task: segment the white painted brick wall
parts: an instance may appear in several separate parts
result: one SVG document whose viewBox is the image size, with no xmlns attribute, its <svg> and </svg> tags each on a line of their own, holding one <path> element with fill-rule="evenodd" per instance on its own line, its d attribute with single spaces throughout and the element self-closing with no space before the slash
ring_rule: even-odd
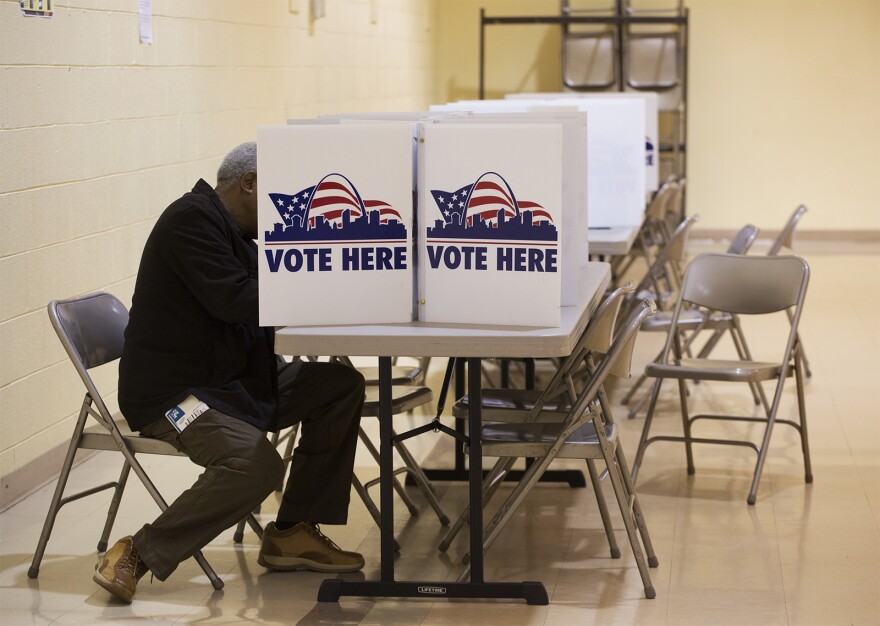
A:
<svg viewBox="0 0 880 626">
<path fill-rule="evenodd" d="M 80 384 L 49 324 L 45 309 L 49 300 L 100 290 L 110 291 L 129 303 L 142 247 L 159 212 L 201 177 L 213 183 L 218 161 L 234 144 L 254 138 L 257 125 L 347 110 L 421 110 L 431 102 L 433 33 L 429 28 L 435 0 L 377 0 L 378 23 L 370 23 L 370 0 L 337 0 L 327 5 L 327 17 L 309 24 L 307 0 L 302 0 L 299 14 L 288 12 L 288 0 L 153 0 L 153 46 L 138 43 L 137 3 L 114 0 L 72 0 L 55 4 L 56 14 L 51 20 L 21 17 L 17 0 L 0 0 L 0 227 L 0 430 L 0 509 L 56 472 L 61 460 L 46 459 L 46 452 L 67 441 L 82 397 Z M 115 406 L 116 368 L 111 366 L 98 373 L 99 386 Z"/>
</svg>

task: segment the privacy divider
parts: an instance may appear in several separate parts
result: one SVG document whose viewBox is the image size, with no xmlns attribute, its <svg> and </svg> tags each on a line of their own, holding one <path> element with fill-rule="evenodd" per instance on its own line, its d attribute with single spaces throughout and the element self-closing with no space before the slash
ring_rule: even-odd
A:
<svg viewBox="0 0 880 626">
<path fill-rule="evenodd" d="M 260 323 L 265 326 L 409 322 L 413 317 L 413 160 L 414 126 L 408 122 L 377 125 L 310 124 L 260 127 L 258 131 L 258 180 Z"/>
<path fill-rule="evenodd" d="M 287 126 L 259 128 L 259 265 L 261 325 L 286 325 L 399 323 L 416 319 L 429 322 L 538 326 L 559 326 L 560 307 L 577 303 L 580 271 L 587 257 L 586 152 L 586 116 L 574 111 L 480 118 L 456 113 L 347 114 L 310 120 L 291 120 Z"/>
</svg>

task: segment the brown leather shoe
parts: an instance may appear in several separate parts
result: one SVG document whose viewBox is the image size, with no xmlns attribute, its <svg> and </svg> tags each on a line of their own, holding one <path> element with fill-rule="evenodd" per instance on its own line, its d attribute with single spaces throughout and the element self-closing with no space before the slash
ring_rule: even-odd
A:
<svg viewBox="0 0 880 626">
<path fill-rule="evenodd" d="M 96 570 L 93 579 L 96 583 L 124 602 L 131 603 L 138 581 L 149 570 L 140 558 L 131 536 L 126 536 L 115 543 L 104 555 L 102 559 L 96 566 Z"/>
<path fill-rule="evenodd" d="M 265 526 L 258 561 L 260 565 L 273 570 L 289 570 L 306 569 L 321 572 L 353 572 L 362 569 L 365 563 L 362 555 L 355 552 L 344 551 L 331 540 L 321 533 L 317 525 L 303 522 L 287 530 L 278 530 L 273 522 Z"/>
</svg>

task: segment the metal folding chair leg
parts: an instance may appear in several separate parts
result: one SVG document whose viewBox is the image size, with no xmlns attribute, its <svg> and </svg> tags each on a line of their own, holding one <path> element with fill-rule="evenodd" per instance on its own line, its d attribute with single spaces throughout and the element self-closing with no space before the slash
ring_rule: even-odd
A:
<svg viewBox="0 0 880 626">
<path fill-rule="evenodd" d="M 412 516 L 417 516 L 419 512 L 418 509 L 409 497 L 405 489 L 395 476 L 393 480 L 393 485 L 395 490 Z M 361 427 L 359 430 L 359 436 L 362 442 L 376 461 L 379 462 L 379 452 Z M 366 498 L 372 500 L 366 490 L 369 486 L 376 483 L 378 481 L 369 481 L 365 486 L 365 492 Z"/>
<path fill-rule="evenodd" d="M 516 458 L 499 458 L 491 470 L 483 480 L 482 489 L 482 502 L 484 507 L 489 502 L 503 482 L 504 478 L 515 463 Z M 457 519 L 450 528 L 438 547 L 439 551 L 446 552 L 454 539 L 463 527 L 469 524 L 470 514 L 470 507 L 468 503 L 464 508 Z"/>
<path fill-rule="evenodd" d="M 595 467 L 595 462 L 591 459 L 586 459 L 587 468 L 596 497 L 597 504 L 609 544 L 610 554 L 612 558 L 620 558 L 621 554 L 619 547 L 617 543 L 612 524 L 610 519 L 608 506 L 602 491 L 600 479 Z"/>
<path fill-rule="evenodd" d="M 379 510 L 367 492 L 366 488 L 357 477 L 354 473 L 352 476 L 352 485 L 364 504 L 377 526 L 377 527 L 381 528 L 381 515 Z M 394 550 L 399 553 L 400 550 L 400 546 L 396 539 L 394 541 Z"/>
<path fill-rule="evenodd" d="M 408 472 L 412 477 L 437 516 L 442 526 L 449 526 L 449 519 L 443 510 L 436 496 L 434 488 L 403 442 L 399 441 L 394 444 L 395 448 L 406 466 Z"/>
</svg>

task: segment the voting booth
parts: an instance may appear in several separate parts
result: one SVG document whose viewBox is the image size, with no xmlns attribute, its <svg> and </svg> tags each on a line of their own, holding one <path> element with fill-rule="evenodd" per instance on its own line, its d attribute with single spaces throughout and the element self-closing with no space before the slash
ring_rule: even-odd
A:
<svg viewBox="0 0 880 626">
<path fill-rule="evenodd" d="M 432 111 L 441 112 L 462 111 L 480 115 L 522 111 L 578 110 L 587 113 L 587 155 L 588 219 L 590 228 L 603 228 L 637 226 L 643 221 L 645 206 L 647 173 L 646 168 L 646 129 L 645 98 L 581 98 L 573 97 L 568 99 L 520 99 L 463 101 L 430 107 Z"/>
<path fill-rule="evenodd" d="M 561 307 L 577 304 L 580 273 L 586 262 L 587 200 L 587 116 L 572 108 L 568 111 L 476 116 L 457 113 L 391 113 L 341 114 L 313 120 L 291 120 L 288 125 L 258 129 L 260 321 L 264 325 L 374 324 L 414 321 L 527 326 L 559 326 Z"/>
<path fill-rule="evenodd" d="M 655 92 L 639 91 L 637 92 L 544 92 L 505 94 L 505 100 L 526 100 L 539 102 L 544 101 L 554 102 L 559 100 L 574 99 L 638 99 L 644 101 L 645 107 L 645 168 L 646 172 L 645 187 L 649 195 L 659 189 L 659 151 L 660 147 L 659 124 L 659 95 Z"/>
<path fill-rule="evenodd" d="M 537 326 L 558 326 L 560 322 L 562 258 L 560 254 L 562 218 L 562 126 L 551 124 L 424 124 L 420 131 L 419 160 L 419 319 L 424 321 Z"/>
<path fill-rule="evenodd" d="M 404 123 L 375 125 L 337 125 L 329 124 L 270 126 L 258 128 L 258 198 L 260 324 L 266 326 L 387 323 L 413 320 L 413 125 Z"/>
</svg>

